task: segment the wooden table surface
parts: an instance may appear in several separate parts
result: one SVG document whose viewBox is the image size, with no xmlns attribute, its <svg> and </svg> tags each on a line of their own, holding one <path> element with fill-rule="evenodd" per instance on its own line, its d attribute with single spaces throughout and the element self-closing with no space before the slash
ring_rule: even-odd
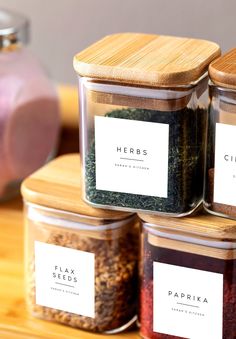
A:
<svg viewBox="0 0 236 339">
<path fill-rule="evenodd" d="M 23 245 L 24 241 L 23 208 L 21 198 L 19 197 L 9 202 L 0 204 L 0 339 L 95 339 L 102 339 L 106 338 L 123 339 L 135 339 L 139 338 L 138 332 L 128 332 L 111 336 L 105 335 L 93 334 L 54 323 L 52 323 L 34 318 L 27 313 L 24 300 L 24 278 Z M 60 89 L 60 95 L 62 99 L 62 116 L 63 126 L 73 126 L 77 123 L 77 98 L 75 88 L 64 87 Z"/>
</svg>

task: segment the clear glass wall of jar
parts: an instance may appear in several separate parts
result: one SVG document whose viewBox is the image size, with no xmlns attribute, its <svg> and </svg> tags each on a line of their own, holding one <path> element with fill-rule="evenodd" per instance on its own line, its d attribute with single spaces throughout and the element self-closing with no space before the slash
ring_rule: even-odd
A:
<svg viewBox="0 0 236 339">
<path fill-rule="evenodd" d="M 139 321 L 141 337 L 146 339 L 189 338 L 227 339 L 234 338 L 236 331 L 235 313 L 236 305 L 236 224 L 232 220 L 209 215 L 202 215 L 190 218 L 175 219 L 171 218 L 158 218 L 140 215 L 143 221 L 142 234 L 140 275 L 141 279 L 140 290 L 140 300 Z"/>
<path fill-rule="evenodd" d="M 236 219 L 236 154 L 235 150 L 236 140 L 236 69 L 235 65 L 236 61 L 236 49 L 233 49 L 214 62 L 210 66 L 210 100 L 206 157 L 205 185 L 204 202 L 204 207 L 208 212 L 222 216 Z"/>
<path fill-rule="evenodd" d="M 199 40 L 153 35 L 125 33 L 107 36 L 74 57 L 74 67 L 79 77 L 81 133 L 81 149 L 84 178 L 84 199 L 93 206 L 130 211 L 147 211 L 162 215 L 181 216 L 192 213 L 202 201 L 203 191 L 204 157 L 207 98 L 206 92 L 208 78 L 207 65 L 220 54 L 219 46 L 211 42 Z"/>
<path fill-rule="evenodd" d="M 206 127 L 207 87 L 208 78 L 206 74 L 192 85 L 175 88 L 160 88 L 156 89 L 110 84 L 104 84 L 94 79 L 80 78 L 80 108 L 82 132 L 81 137 L 81 144 L 84 179 L 84 197 L 86 201 L 96 207 L 130 210 L 146 210 L 165 215 L 181 216 L 192 213 L 202 201 L 203 189 L 205 135 Z M 148 143 L 144 133 L 153 133 L 155 144 Z M 131 141 L 127 140 L 132 129 L 137 129 L 138 133 Z M 159 160 L 153 164 L 150 160 L 151 155 L 155 155 Z M 140 147 L 133 147 L 139 142 Z M 114 174 L 111 168 L 115 167 Z M 108 156 L 109 152 L 114 155 Z M 159 168 L 161 163 L 163 169 Z"/>
<path fill-rule="evenodd" d="M 25 202 L 25 264 L 26 298 L 29 311 L 33 316 L 50 321 L 85 330 L 96 332 L 114 333 L 123 331 L 135 323 L 137 312 L 139 233 L 139 223 L 136 216 L 130 213 L 101 210 L 94 209 L 84 203 L 81 198 L 80 181 L 80 164 L 78 155 L 70 155 L 58 158 L 25 180 L 22 185 L 22 191 Z"/>
<path fill-rule="evenodd" d="M 138 228 L 134 227 L 135 221 L 135 216 L 116 222 L 99 219 L 89 219 L 82 216 L 26 204 L 25 213 L 27 236 L 26 274 L 27 280 L 27 304 L 32 315 L 46 320 L 59 322 L 69 326 L 91 331 L 116 333 L 126 329 L 136 320 L 137 286 L 137 261 L 138 239 Z"/>
</svg>

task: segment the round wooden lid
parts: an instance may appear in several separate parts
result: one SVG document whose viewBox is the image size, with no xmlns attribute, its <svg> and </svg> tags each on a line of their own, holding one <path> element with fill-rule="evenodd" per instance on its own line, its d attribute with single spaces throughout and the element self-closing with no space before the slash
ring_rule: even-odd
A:
<svg viewBox="0 0 236 339">
<path fill-rule="evenodd" d="M 161 217 L 140 213 L 137 215 L 145 222 L 152 225 L 157 226 L 164 227 L 168 228 L 168 229 L 199 236 L 221 240 L 236 240 L 236 221 L 230 219 L 224 218 L 202 213 L 202 214 L 190 217 L 178 218 L 165 217 Z"/>
<path fill-rule="evenodd" d="M 96 79 L 110 80 L 123 83 L 157 87 L 160 86 L 166 86 L 187 85 L 197 80 L 207 71 L 209 63 L 220 55 L 220 47 L 215 43 L 204 40 L 157 35 L 153 35 L 133 33 L 121 33 L 107 36 L 76 55 L 74 58 L 74 69 L 79 75 Z"/>
<path fill-rule="evenodd" d="M 24 180 L 21 189 L 22 194 L 25 201 L 39 205 L 55 209 L 76 213 L 81 215 L 104 219 L 117 220 L 124 218 L 132 214 L 132 213 L 94 208 L 85 203 L 82 198 L 81 175 L 80 156 L 77 154 L 72 154 L 70 155 L 65 155 L 57 158 L 46 165 Z"/>
<path fill-rule="evenodd" d="M 236 48 L 234 48 L 222 56 L 211 63 L 209 67 L 209 73 L 210 77 L 214 84 L 225 87 L 229 88 L 236 89 Z"/>
</svg>

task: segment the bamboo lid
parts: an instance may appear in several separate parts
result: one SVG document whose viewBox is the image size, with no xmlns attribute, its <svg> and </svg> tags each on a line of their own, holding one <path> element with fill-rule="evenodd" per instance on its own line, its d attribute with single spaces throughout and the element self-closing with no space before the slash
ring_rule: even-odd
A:
<svg viewBox="0 0 236 339">
<path fill-rule="evenodd" d="M 236 258 L 236 249 L 228 249 L 216 247 L 208 246 L 211 244 L 202 244 L 199 242 L 198 244 L 185 241 L 177 240 L 169 238 L 164 238 L 154 235 L 153 234 L 149 232 L 148 235 L 148 242 L 153 246 L 172 250 L 184 252 L 187 254 L 191 253 L 194 254 L 225 260 L 231 260 Z"/>
<path fill-rule="evenodd" d="M 77 154 L 72 154 L 59 157 L 43 167 L 27 178 L 23 183 L 21 189 L 24 201 L 51 208 L 71 212 L 90 217 L 114 220 L 119 220 L 131 215 L 131 213 L 94 208 L 85 203 L 82 198 L 81 176 L 80 161 L 80 156 Z"/>
<path fill-rule="evenodd" d="M 160 86 L 166 86 L 187 85 L 199 79 L 207 70 L 210 62 L 220 55 L 220 47 L 215 43 L 204 40 L 168 36 L 131 33 L 122 33 L 107 36 L 76 55 L 74 58 L 74 70 L 81 76 L 110 81 L 114 81 L 123 83 L 157 87 Z"/>
<path fill-rule="evenodd" d="M 217 85 L 218 85 L 229 88 L 236 89 L 236 48 L 234 48 L 210 64 L 209 69 L 209 74 L 212 81 Z"/>
<path fill-rule="evenodd" d="M 161 217 L 139 213 L 138 216 L 145 222 L 154 226 L 159 227 L 157 226 L 164 227 L 167 229 L 176 231 L 191 235 L 220 240 L 236 241 L 236 221 L 229 219 L 215 216 L 207 214 L 202 214 L 191 217 L 177 218 L 165 217 Z"/>
</svg>

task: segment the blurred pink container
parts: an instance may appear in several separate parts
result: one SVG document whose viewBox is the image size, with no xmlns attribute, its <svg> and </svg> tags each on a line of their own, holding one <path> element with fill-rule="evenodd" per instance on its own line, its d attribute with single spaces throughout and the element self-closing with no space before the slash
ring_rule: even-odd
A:
<svg viewBox="0 0 236 339">
<path fill-rule="evenodd" d="M 28 40 L 29 22 L 25 17 L 7 10 L 0 10 L 0 200 L 4 200 L 10 198 L 18 191 L 21 180 L 40 167 L 55 154 L 59 132 L 60 122 L 59 105 L 56 90 L 43 69 L 38 62 L 24 46 Z"/>
</svg>

